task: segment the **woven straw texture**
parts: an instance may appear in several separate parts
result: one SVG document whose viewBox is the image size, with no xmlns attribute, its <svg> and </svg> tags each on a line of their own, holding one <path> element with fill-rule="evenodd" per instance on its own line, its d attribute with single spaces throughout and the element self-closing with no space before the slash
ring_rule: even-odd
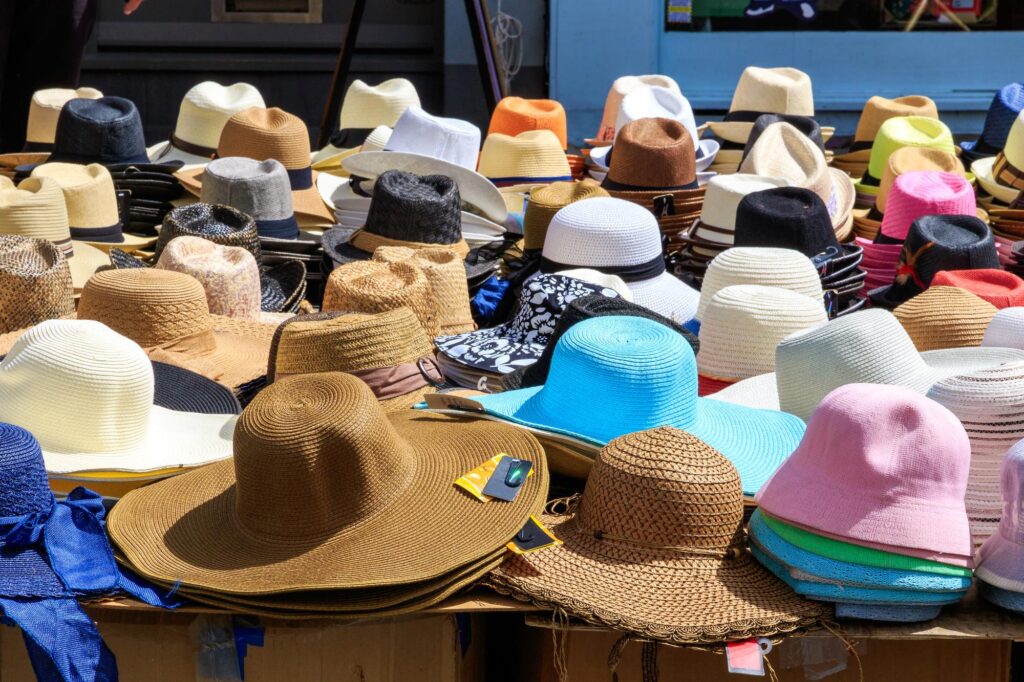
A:
<svg viewBox="0 0 1024 682">
<path fill-rule="evenodd" d="M 488 130 L 488 136 L 497 133 L 513 137 L 523 132 L 539 130 L 548 130 L 554 134 L 563 150 L 567 147 L 567 126 L 566 113 L 562 105 L 558 101 L 547 99 L 528 99 L 510 96 L 499 101 L 492 114 Z"/>
<path fill-rule="evenodd" d="M 911 171 L 898 176 L 894 181 L 885 205 L 885 213 L 880 227 L 881 234 L 898 243 L 906 238 L 912 223 L 922 216 L 933 215 L 976 215 L 975 194 L 969 182 L 958 174 L 930 171 Z"/>
<path fill-rule="evenodd" d="M 202 238 L 184 236 L 172 240 L 163 251 L 155 267 L 161 269 L 183 273 L 192 276 L 203 286 L 210 314 L 257 321 L 261 318 L 261 289 L 259 268 L 254 257 L 243 248 L 222 246 Z"/>
<path fill-rule="evenodd" d="M 179 236 L 191 236 L 200 237 L 216 244 L 243 248 L 253 255 L 258 264 L 262 264 L 262 253 L 255 223 L 251 217 L 236 209 L 227 206 L 197 203 L 174 208 L 165 217 L 154 251 L 157 259 L 170 241 Z"/>
<path fill-rule="evenodd" d="M 68 243 L 71 238 L 67 210 L 60 185 L 53 178 L 41 177 L 30 177 L 22 181 L 16 189 L 12 186 L 0 186 L 0 233 L 48 240 L 54 242 L 63 249 L 68 247 Z"/>
<path fill-rule="evenodd" d="M 235 114 L 225 124 L 220 136 L 217 151 L 219 157 L 241 156 L 258 160 L 277 159 L 288 169 L 300 169 L 309 167 L 311 154 L 307 128 L 301 119 L 279 108 L 250 107 Z"/>
<path fill-rule="evenodd" d="M 5 235 L 0 235 L 0 334 L 30 327 L 45 320 L 75 316 L 75 311 L 71 274 L 67 261 L 55 245 L 47 240 Z"/>
<path fill-rule="evenodd" d="M 928 290 L 895 308 L 893 314 L 902 325 L 919 351 L 980 346 L 984 333 L 997 311 L 996 307 L 967 291 L 951 286 L 931 286 Z"/>
<path fill-rule="evenodd" d="M 452 249 L 440 246 L 420 249 L 413 249 L 405 247 L 383 246 L 377 248 L 373 256 L 374 261 L 389 263 L 398 263 L 407 262 L 422 270 L 428 281 L 436 313 L 437 336 L 475 331 L 476 325 L 472 318 L 469 295 L 463 258 Z"/>
<path fill-rule="evenodd" d="M 494 180 L 512 180 L 526 182 L 556 178 L 568 181 L 572 174 L 564 150 L 564 146 L 556 134 L 548 129 L 541 130 L 528 130 L 513 136 L 501 133 L 490 133 L 485 140 L 480 155 L 478 172 L 488 178 Z"/>
<path fill-rule="evenodd" d="M 954 270 L 937 272 L 932 281 L 932 286 L 949 286 L 961 288 L 981 298 L 999 309 L 1024 306 L 1024 281 L 1017 275 L 1003 270 L 993 269 L 978 269 L 974 270 Z"/>
<path fill-rule="evenodd" d="M 797 69 L 788 67 L 766 68 L 751 66 L 744 70 L 738 82 L 729 108 L 730 112 L 742 111 L 809 116 L 813 117 L 815 113 L 811 80 L 807 74 Z"/>
<path fill-rule="evenodd" d="M 681 189 L 696 182 L 696 157 L 694 141 L 684 125 L 678 121 L 660 118 L 656 119 L 642 119 L 626 124 L 616 136 L 615 152 L 604 183 L 606 189 L 627 190 L 652 190 Z"/>
<path fill-rule="evenodd" d="M 985 347 L 999 347 L 1024 349 L 1024 307 L 1000 309 L 993 318 L 985 332 L 981 345 Z"/>
<path fill-rule="evenodd" d="M 204 169 L 200 200 L 205 203 L 230 206 L 255 219 L 259 225 L 260 221 L 277 221 L 294 218 L 290 180 L 286 170 L 280 162 L 275 159 L 257 160 L 239 157 L 226 157 L 213 160 Z"/>
<path fill-rule="evenodd" d="M 367 213 L 365 225 L 353 241 L 360 242 L 359 237 L 376 235 L 401 245 L 406 242 L 410 245 L 430 244 L 439 245 L 459 245 L 460 250 L 466 248 L 461 233 L 461 209 L 459 189 L 452 179 L 441 175 L 422 176 L 398 171 L 388 171 L 379 176 L 374 185 L 374 194 Z M 370 253 L 374 248 L 366 248 Z"/>
<path fill-rule="evenodd" d="M 102 92 L 90 87 L 81 87 L 76 89 L 54 88 L 38 90 L 33 94 L 29 108 L 26 132 L 26 142 L 51 146 L 54 141 L 59 114 L 65 104 L 72 99 L 84 98 L 89 99 L 97 99 L 103 96 Z"/>
<path fill-rule="evenodd" d="M 380 313 L 403 307 L 411 309 L 428 335 L 432 339 L 438 335 L 437 306 L 443 301 L 434 301 L 428 279 L 422 270 L 409 262 L 389 263 L 374 261 L 362 261 L 341 265 L 332 272 L 326 283 L 322 309 L 326 312 L 334 311 Z"/>
<path fill-rule="evenodd" d="M 511 556 L 489 579 L 498 590 L 545 607 L 561 609 L 574 617 L 649 638 L 681 644 L 705 644 L 786 633 L 813 626 L 826 614 L 826 608 L 803 600 L 757 565 L 743 547 L 743 504 L 737 471 L 722 455 L 690 434 L 664 427 L 623 436 L 609 443 L 598 456 L 576 511 L 565 516 L 545 515 L 541 520 L 565 544 L 527 555 Z"/>
<path fill-rule="evenodd" d="M 234 461 L 196 471 L 130 493 L 116 506 L 107 523 L 112 537 L 131 563 L 145 576 L 235 594 L 249 594 L 398 585 L 430 580 L 493 553 L 519 531 L 530 514 L 540 512 L 549 483 L 542 449 L 531 435 L 484 420 L 409 412 L 385 416 L 365 383 L 339 372 L 288 377 L 265 388 L 241 415 L 236 432 Z M 478 465 L 488 454 L 509 451 L 533 463 L 534 471 L 513 503 L 483 505 L 451 484 L 454 479 Z"/>
<path fill-rule="evenodd" d="M 542 249 L 549 224 L 558 210 L 576 201 L 598 197 L 608 197 L 609 195 L 598 183 L 591 179 L 586 179 L 578 182 L 557 182 L 532 190 L 523 215 L 524 249 L 529 250 Z"/>
<path fill-rule="evenodd" d="M 415 87 L 410 81 L 404 78 L 393 78 L 372 86 L 359 79 L 354 80 L 346 91 L 339 119 L 340 129 L 371 129 L 380 125 L 393 126 L 408 106 L 420 106 L 420 100 Z"/>
<path fill-rule="evenodd" d="M 935 149 L 955 154 L 955 147 L 951 131 L 945 124 L 934 118 L 919 116 L 898 116 L 886 120 L 879 128 L 872 146 L 868 168 L 869 175 L 879 182 L 884 173 L 890 155 L 898 149 L 908 146 Z"/>
<path fill-rule="evenodd" d="M 939 118 L 937 107 L 934 101 L 928 97 L 919 95 L 904 96 L 891 99 L 875 95 L 867 100 L 860 116 L 854 137 L 854 143 L 860 142 L 873 141 L 883 123 L 891 118 L 901 116 L 920 116 L 935 119 Z"/>
<path fill-rule="evenodd" d="M 228 120 L 236 113 L 251 108 L 264 108 L 265 104 L 262 95 L 255 87 L 247 83 L 235 83 L 227 86 L 211 81 L 204 81 L 193 86 L 182 98 L 174 132 L 175 137 L 190 144 L 211 149 L 217 148 L 223 130 Z"/>
<path fill-rule="evenodd" d="M 791 290 L 819 302 L 823 296 L 820 278 L 810 259 L 795 250 L 763 247 L 737 247 L 724 251 L 712 260 L 704 277 L 696 319 L 702 320 L 712 298 L 719 291 L 727 287 L 737 285 L 759 285 Z"/>
<path fill-rule="evenodd" d="M 83 165 L 67 163 L 46 163 L 32 170 L 32 177 L 47 177 L 53 179 L 61 188 L 63 192 L 70 226 L 74 228 L 107 228 L 119 223 L 116 194 L 113 180 L 108 170 L 100 164 Z"/>
<path fill-rule="evenodd" d="M 897 150 L 890 156 L 880 184 L 879 190 L 875 203 L 875 209 L 881 214 L 885 213 L 889 195 L 892 190 L 892 186 L 896 179 L 903 174 L 916 171 L 934 171 L 953 174 L 964 177 L 966 172 L 962 163 L 956 155 L 950 152 L 940 150 L 914 147 L 904 147 Z"/>
</svg>

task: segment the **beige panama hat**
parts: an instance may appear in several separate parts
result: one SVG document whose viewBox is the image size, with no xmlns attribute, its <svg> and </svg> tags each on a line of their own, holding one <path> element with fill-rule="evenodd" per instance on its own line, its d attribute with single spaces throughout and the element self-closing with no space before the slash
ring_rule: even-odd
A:
<svg viewBox="0 0 1024 682">
<path fill-rule="evenodd" d="M 478 165 L 478 172 L 499 187 L 527 183 L 546 184 L 559 181 L 568 181 L 572 179 L 572 173 L 561 143 L 555 133 L 546 129 L 524 131 L 514 136 L 495 132 L 488 135 L 484 142 Z"/>
<path fill-rule="evenodd" d="M 63 107 L 69 100 L 82 98 L 89 99 L 98 99 L 103 97 L 103 93 L 92 87 L 80 87 L 76 89 L 52 88 L 37 90 L 33 95 L 30 102 L 26 129 L 26 143 L 24 152 L 46 152 L 51 150 L 54 142 L 58 118 Z"/>
<path fill-rule="evenodd" d="M 723 140 L 742 145 L 746 143 L 757 117 L 764 113 L 770 113 L 813 117 L 815 112 L 812 83 L 809 75 L 797 69 L 789 67 L 764 68 L 750 65 L 741 74 L 725 119 L 719 122 L 709 121 L 707 125 L 715 135 Z M 822 127 L 822 138 L 827 141 L 835 131 Z"/>
<path fill-rule="evenodd" d="M 704 277 L 697 312 L 695 318 L 701 321 L 712 299 L 720 290 L 737 285 L 756 285 L 791 290 L 816 301 L 823 301 L 823 292 L 820 278 L 811 260 L 796 250 L 767 247 L 733 247 L 722 252 L 711 261 Z"/>
<path fill-rule="evenodd" d="M 392 78 L 373 86 L 356 78 L 347 89 L 342 104 L 339 123 L 339 130 L 332 134 L 330 143 L 322 149 L 314 153 L 312 159 L 314 167 L 337 166 L 340 162 L 340 155 L 353 151 L 363 144 L 371 132 L 381 127 L 391 129 L 409 106 L 420 106 L 419 94 L 412 82 L 404 78 Z"/>
<path fill-rule="evenodd" d="M 681 237 L 684 242 L 690 243 L 692 250 L 700 256 L 711 259 L 734 244 L 737 208 L 744 197 L 751 193 L 779 187 L 788 186 L 789 182 L 782 178 L 745 173 L 714 176 L 707 185 L 700 216 Z"/>
</svg>

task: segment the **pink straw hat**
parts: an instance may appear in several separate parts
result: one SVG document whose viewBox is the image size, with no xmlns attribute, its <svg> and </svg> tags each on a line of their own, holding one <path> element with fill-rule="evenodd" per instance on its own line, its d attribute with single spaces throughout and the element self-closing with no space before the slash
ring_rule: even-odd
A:
<svg viewBox="0 0 1024 682">
<path fill-rule="evenodd" d="M 920 217 L 928 215 L 976 215 L 976 197 L 973 189 L 967 179 L 953 173 L 933 171 L 911 171 L 897 177 L 890 192 L 877 240 L 900 244 L 904 241 L 912 223 Z"/>
<path fill-rule="evenodd" d="M 854 544 L 866 542 L 919 549 L 968 557 L 973 551 L 964 501 L 971 459 L 971 445 L 963 426 L 948 409 L 908 388 L 891 386 L 884 389 L 872 384 L 848 384 L 829 393 L 813 413 L 801 444 L 757 494 L 757 501 L 767 514 L 844 538 Z"/>
<path fill-rule="evenodd" d="M 997 531 L 983 544 L 978 553 L 978 566 L 976 572 L 979 579 L 1000 588 L 1017 592 L 1024 592 L 1024 522 L 1020 512 L 1024 499 L 1024 440 L 1011 447 L 1002 465 L 1001 474 L 1001 487 L 1003 510 Z"/>
</svg>

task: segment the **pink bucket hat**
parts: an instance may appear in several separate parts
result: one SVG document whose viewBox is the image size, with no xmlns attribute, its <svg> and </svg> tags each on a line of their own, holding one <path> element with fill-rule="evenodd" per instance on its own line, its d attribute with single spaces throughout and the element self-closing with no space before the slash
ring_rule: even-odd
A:
<svg viewBox="0 0 1024 682">
<path fill-rule="evenodd" d="M 970 557 L 972 550 L 965 500 L 971 457 L 971 444 L 962 425 L 948 409 L 908 388 L 891 386 L 884 389 L 872 384 L 847 384 L 829 393 L 814 411 L 800 445 L 757 494 L 757 501 L 767 514 L 844 538 L 853 543 L 868 542 Z"/>
<path fill-rule="evenodd" d="M 967 179 L 953 173 L 933 171 L 913 171 L 902 174 L 896 178 L 887 200 L 886 209 L 876 241 L 901 244 L 905 240 L 912 222 L 925 215 L 976 215 L 976 197 L 973 189 Z"/>
<path fill-rule="evenodd" d="M 1024 441 L 1020 441 L 1008 452 L 1001 469 L 1001 487 L 1003 510 L 997 531 L 979 548 L 976 574 L 979 579 L 1000 588 L 1017 592 L 1024 592 L 1024 521 L 1021 511 L 1024 500 Z"/>
</svg>

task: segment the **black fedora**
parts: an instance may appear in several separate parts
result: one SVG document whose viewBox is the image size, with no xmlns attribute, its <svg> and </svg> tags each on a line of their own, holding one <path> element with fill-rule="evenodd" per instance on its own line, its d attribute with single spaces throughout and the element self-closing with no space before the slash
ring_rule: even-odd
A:
<svg viewBox="0 0 1024 682">
<path fill-rule="evenodd" d="M 842 248 L 836 237 L 827 207 L 818 195 L 809 189 L 796 187 L 780 187 L 749 193 L 739 202 L 735 221 L 734 246 L 787 248 L 797 250 L 812 259 L 832 248 L 838 252 Z"/>
<path fill-rule="evenodd" d="M 1001 268 L 992 232 L 984 222 L 975 216 L 959 215 L 934 215 L 919 217 L 911 226 L 901 252 L 894 283 L 868 292 L 873 305 L 892 309 L 927 289 L 936 273 L 943 270 L 994 269 Z"/>
<path fill-rule="evenodd" d="M 134 102 L 120 97 L 106 96 L 98 99 L 72 99 L 65 104 L 58 118 L 53 149 L 49 161 L 55 161 L 86 164 L 95 163 L 106 165 L 149 163 L 141 120 Z"/>
<path fill-rule="evenodd" d="M 746 159 L 747 155 L 763 132 L 771 125 L 781 122 L 789 123 L 811 140 L 824 152 L 825 148 L 820 125 L 813 117 L 808 116 L 768 113 L 759 115 L 755 121 L 743 151 L 740 163 Z"/>
</svg>

